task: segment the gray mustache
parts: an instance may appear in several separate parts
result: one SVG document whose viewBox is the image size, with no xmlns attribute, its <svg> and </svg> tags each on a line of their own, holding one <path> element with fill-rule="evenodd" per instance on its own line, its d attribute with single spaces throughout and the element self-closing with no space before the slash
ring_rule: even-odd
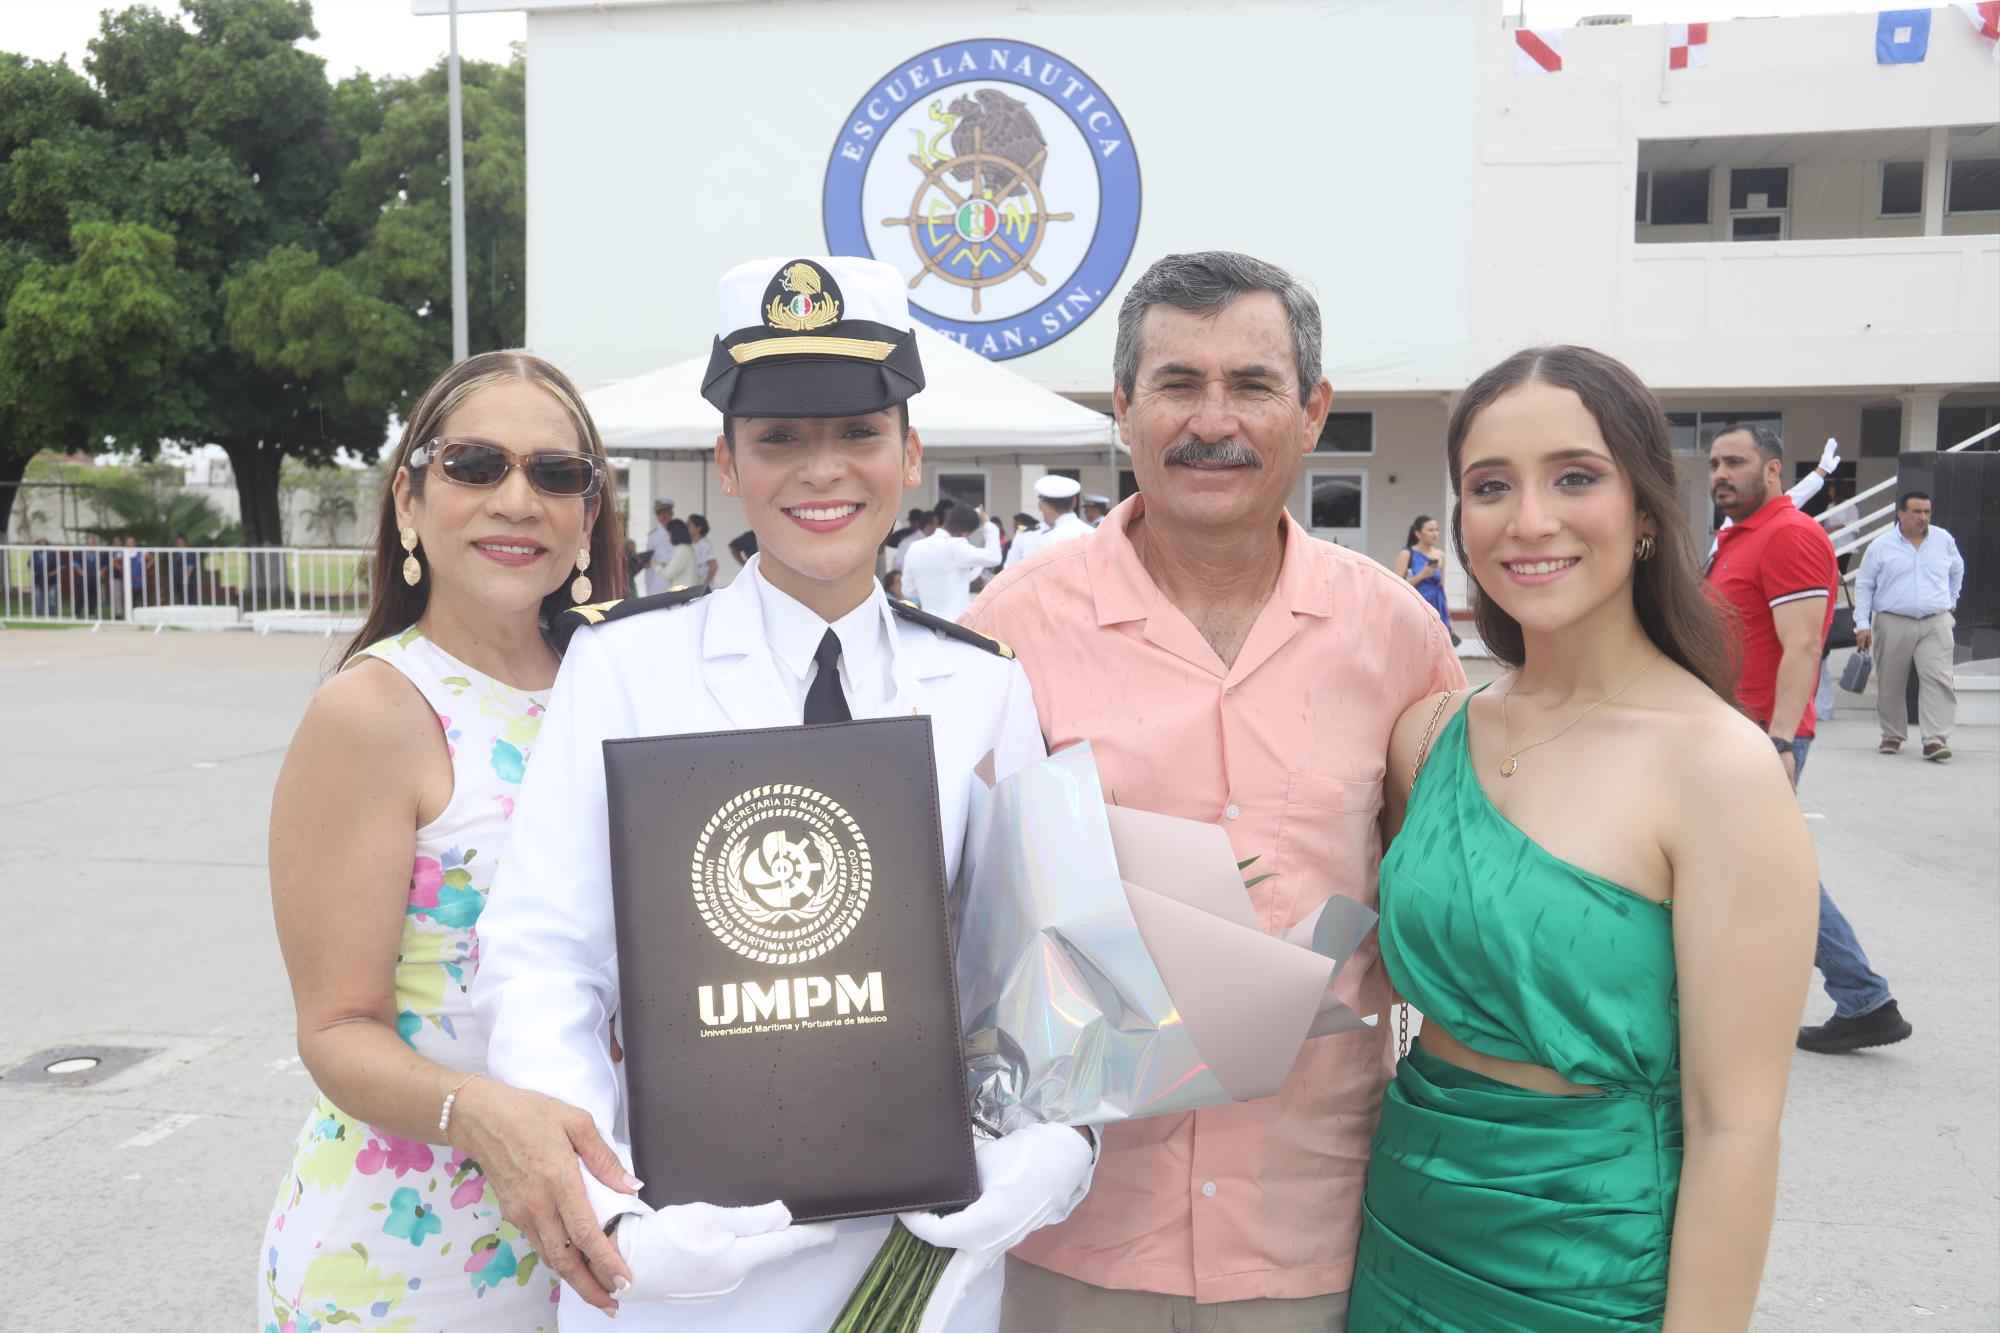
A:
<svg viewBox="0 0 2000 1333">
<path fill-rule="evenodd" d="M 1191 437 L 1167 452 L 1164 458 L 1165 465 L 1217 464 L 1261 469 L 1261 457 L 1245 446 L 1230 440 L 1213 444 Z"/>
</svg>

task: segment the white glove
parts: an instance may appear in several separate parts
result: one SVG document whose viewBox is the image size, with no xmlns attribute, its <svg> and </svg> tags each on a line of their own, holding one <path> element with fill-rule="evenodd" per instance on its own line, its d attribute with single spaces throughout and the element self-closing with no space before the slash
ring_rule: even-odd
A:
<svg viewBox="0 0 2000 1333">
<path fill-rule="evenodd" d="M 616 1230 L 617 1247 L 632 1271 L 632 1284 L 618 1296 L 618 1300 L 686 1302 L 712 1299 L 734 1292 L 754 1268 L 833 1241 L 837 1231 L 831 1223 L 792 1225 L 789 1211 L 781 1201 L 758 1206 L 728 1208 L 702 1203 L 671 1206 L 647 1213 L 626 1214 Z"/>
<path fill-rule="evenodd" d="M 926 1307 L 918 1333 L 941 1333 L 954 1309 L 987 1270 L 1035 1229 L 1062 1221 L 1087 1192 L 1096 1159 L 1091 1142 L 1071 1127 L 1036 1123 L 997 1139 L 975 1141 L 975 1156 L 982 1194 L 964 1210 L 948 1216 L 923 1211 L 899 1215 L 902 1223 L 917 1239 L 955 1251 Z"/>
<path fill-rule="evenodd" d="M 1829 475 L 1839 466 L 1839 446 L 1836 438 L 1828 437 L 1817 467 Z"/>
</svg>

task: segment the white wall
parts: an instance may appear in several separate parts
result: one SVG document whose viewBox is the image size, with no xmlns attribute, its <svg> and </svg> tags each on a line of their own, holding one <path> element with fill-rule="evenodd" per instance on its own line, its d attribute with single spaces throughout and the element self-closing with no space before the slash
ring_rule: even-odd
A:
<svg viewBox="0 0 2000 1333">
<path fill-rule="evenodd" d="M 1924 64 L 1880 67 L 1873 60 L 1873 13 L 1711 23 L 1707 69 L 1667 72 L 1664 26 L 1566 30 L 1561 74 L 1516 76 L 1511 34 L 1483 28 L 1471 361 L 1484 366 L 1526 343 L 1557 340 L 1591 344 L 1627 360 L 1656 389 L 1990 382 L 2000 361 L 2000 241 L 1993 234 L 1900 240 L 1815 240 L 1753 245 L 1643 245 L 1634 240 L 1633 199 L 1639 141 L 1991 123 L 2000 85 L 1990 54 L 1962 18 L 1940 12 Z M 1652 230 L 1699 242 L 1704 228 Z M 1822 193 L 1810 178 L 1795 182 L 1794 195 Z"/>
<path fill-rule="evenodd" d="M 1028 8 L 1013 0 L 954 0 L 950 3 L 773 3 L 534 10 L 528 20 L 528 342 L 588 386 L 703 353 L 713 333 L 714 280 L 742 258 L 814 252 L 825 246 L 820 203 L 830 155 L 856 101 L 894 65 L 942 43 L 985 37 L 1033 43 L 1072 61 L 1108 93 L 1128 127 L 1143 179 L 1143 208 L 1131 263 L 1075 333 L 1009 363 L 1043 384 L 1063 390 L 1108 391 L 1115 302 L 1149 261 L 1175 249 L 1234 248 L 1275 260 L 1313 281 L 1329 313 L 1328 367 L 1342 383 L 1390 388 L 1461 379 L 1469 308 L 1477 33 L 1492 16 L 1486 0 L 1417 0 L 1349 6 L 1254 0 L 1228 5 L 1091 0 Z"/>
</svg>

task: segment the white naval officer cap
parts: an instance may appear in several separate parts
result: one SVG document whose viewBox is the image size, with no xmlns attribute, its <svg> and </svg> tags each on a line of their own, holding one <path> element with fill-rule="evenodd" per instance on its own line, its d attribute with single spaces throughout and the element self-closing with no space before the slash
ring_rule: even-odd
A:
<svg viewBox="0 0 2000 1333">
<path fill-rule="evenodd" d="M 716 334 L 702 392 L 710 403 L 727 415 L 823 418 L 871 414 L 903 402 L 925 386 L 902 274 L 885 262 L 848 256 L 756 259 L 729 270 L 718 285 Z"/>
<path fill-rule="evenodd" d="M 1041 498 L 1053 500 L 1069 499 L 1078 495 L 1081 489 L 1080 483 L 1073 479 L 1055 474 L 1044 476 L 1036 481 L 1034 487 L 1035 493 Z"/>
</svg>

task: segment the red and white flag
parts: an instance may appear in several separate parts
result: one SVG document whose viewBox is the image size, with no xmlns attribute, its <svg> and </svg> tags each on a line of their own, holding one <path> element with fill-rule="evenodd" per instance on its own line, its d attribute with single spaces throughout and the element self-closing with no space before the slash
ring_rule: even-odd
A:
<svg viewBox="0 0 2000 1333">
<path fill-rule="evenodd" d="M 1517 74 L 1543 74 L 1559 72 L 1563 69 L 1561 50 L 1563 33 L 1556 29 L 1533 30 L 1525 28 L 1515 28 L 1515 70 Z"/>
<path fill-rule="evenodd" d="M 1980 36 L 1986 40 L 1989 50 L 1996 60 L 2000 60 L 2000 0 L 1982 0 L 1982 3 L 1961 3 L 1954 6 L 1967 16 L 1977 30 Z"/>
<path fill-rule="evenodd" d="M 1706 67 L 1708 63 L 1708 23 L 1703 23 L 1669 24 L 1668 53 L 1668 69 L 1675 70 Z"/>
</svg>

